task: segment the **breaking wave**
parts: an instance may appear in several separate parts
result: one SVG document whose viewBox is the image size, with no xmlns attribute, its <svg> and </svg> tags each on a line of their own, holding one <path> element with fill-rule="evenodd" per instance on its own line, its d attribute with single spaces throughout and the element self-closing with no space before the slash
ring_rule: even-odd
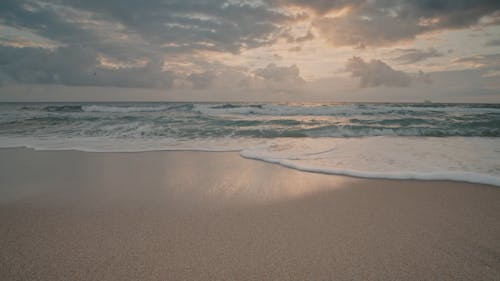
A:
<svg viewBox="0 0 500 281">
<path fill-rule="evenodd" d="M 432 104 L 289 104 L 207 103 L 81 103 L 58 104 L 0 104 L 0 147 L 27 147 L 46 150 L 72 149 L 98 152 L 171 150 L 239 151 L 243 157 L 262 160 L 305 171 L 348 175 L 375 178 L 453 180 L 489 184 L 500 186 L 500 106 L 468 104 L 458 105 Z"/>
</svg>

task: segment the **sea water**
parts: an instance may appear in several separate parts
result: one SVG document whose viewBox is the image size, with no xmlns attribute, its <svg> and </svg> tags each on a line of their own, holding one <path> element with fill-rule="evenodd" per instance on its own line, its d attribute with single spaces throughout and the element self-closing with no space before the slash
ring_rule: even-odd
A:
<svg viewBox="0 0 500 281">
<path fill-rule="evenodd" d="M 340 103 L 314 104 L 298 103 L 57 103 L 1 103 L 0 108 L 0 147 L 27 147 L 42 150 L 76 150 L 102 152 L 134 152 L 160 150 L 238 151 L 243 157 L 262 160 L 305 171 L 338 174 L 372 178 L 453 180 L 489 184 L 500 186 L 500 105 L 484 104 L 448 104 Z"/>
</svg>

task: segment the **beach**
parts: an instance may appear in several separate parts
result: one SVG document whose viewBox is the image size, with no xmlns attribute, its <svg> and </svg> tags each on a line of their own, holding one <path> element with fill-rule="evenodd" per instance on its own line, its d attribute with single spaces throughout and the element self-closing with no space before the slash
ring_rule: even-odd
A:
<svg viewBox="0 0 500 281">
<path fill-rule="evenodd" d="M 500 281 L 500 1 L 426 1 L 230 0 L 72 1 L 4 0 L 0 4 L 0 281 L 217 281 L 221 280 L 358 281 Z"/>
<path fill-rule="evenodd" d="M 74 151 L 36 151 L 29 149 L 0 149 L 0 272 L 3 280 L 494 280 L 500 280 L 500 190 L 493 186 L 447 181 L 377 180 L 304 172 L 242 157 L 235 152 L 160 151 L 131 153 L 94 153 Z"/>
</svg>

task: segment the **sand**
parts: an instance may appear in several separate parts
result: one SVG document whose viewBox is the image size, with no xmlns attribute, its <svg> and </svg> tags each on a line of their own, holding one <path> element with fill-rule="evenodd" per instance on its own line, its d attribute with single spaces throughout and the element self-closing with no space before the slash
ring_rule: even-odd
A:
<svg viewBox="0 0 500 281">
<path fill-rule="evenodd" d="M 36 151 L 25 149 L 0 149 L 0 280 L 332 280 L 500 280 L 500 187 L 441 181 L 412 181 L 372 180 L 301 172 L 258 161 L 243 159 L 236 153 L 186 152 L 92 153 L 70 151 Z"/>
</svg>

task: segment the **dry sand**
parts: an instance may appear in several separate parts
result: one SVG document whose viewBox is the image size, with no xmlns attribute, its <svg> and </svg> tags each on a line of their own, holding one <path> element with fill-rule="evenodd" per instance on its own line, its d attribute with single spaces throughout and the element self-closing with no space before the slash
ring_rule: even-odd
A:
<svg viewBox="0 0 500 281">
<path fill-rule="evenodd" d="M 301 172 L 257 161 L 244 159 L 235 153 L 179 152 L 118 153 L 51 152 L 22 149 L 0 149 L 0 280 L 327 280 L 500 280 L 500 189 L 496 187 L 453 182 L 369 180 Z"/>
</svg>

